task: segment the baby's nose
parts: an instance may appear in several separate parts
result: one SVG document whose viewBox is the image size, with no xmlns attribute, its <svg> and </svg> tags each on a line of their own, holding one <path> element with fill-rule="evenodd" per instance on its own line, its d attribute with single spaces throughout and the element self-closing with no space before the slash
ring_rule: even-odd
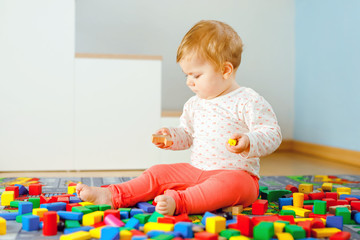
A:
<svg viewBox="0 0 360 240">
<path fill-rule="evenodd" d="M 195 85 L 193 80 L 192 80 L 188 78 L 186 82 L 187 86 L 191 87 Z"/>
</svg>

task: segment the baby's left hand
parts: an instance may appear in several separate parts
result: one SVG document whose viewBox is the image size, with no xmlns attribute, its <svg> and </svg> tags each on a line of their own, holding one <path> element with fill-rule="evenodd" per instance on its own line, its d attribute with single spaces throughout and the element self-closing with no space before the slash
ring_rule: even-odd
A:
<svg viewBox="0 0 360 240">
<path fill-rule="evenodd" d="M 239 154 L 245 151 L 248 152 L 250 149 L 250 141 L 248 136 L 244 134 L 238 133 L 236 133 L 231 136 L 231 139 L 233 139 L 237 141 L 237 142 L 235 146 L 230 145 L 227 141 L 226 146 L 227 150 L 233 153 Z"/>
</svg>

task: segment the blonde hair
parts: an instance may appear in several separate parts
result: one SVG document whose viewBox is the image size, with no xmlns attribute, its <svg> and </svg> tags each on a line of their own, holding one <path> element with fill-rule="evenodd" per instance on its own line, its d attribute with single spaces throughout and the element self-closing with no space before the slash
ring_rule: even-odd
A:
<svg viewBox="0 0 360 240">
<path fill-rule="evenodd" d="M 243 44 L 241 39 L 234 29 L 227 24 L 219 21 L 211 20 L 202 20 L 193 26 L 185 35 L 181 42 L 177 52 L 177 62 L 181 61 L 185 56 L 189 56 L 191 54 L 195 54 L 198 56 L 210 61 L 215 66 L 217 70 L 221 70 L 225 62 L 230 62 L 236 70 L 240 64 Z"/>
</svg>

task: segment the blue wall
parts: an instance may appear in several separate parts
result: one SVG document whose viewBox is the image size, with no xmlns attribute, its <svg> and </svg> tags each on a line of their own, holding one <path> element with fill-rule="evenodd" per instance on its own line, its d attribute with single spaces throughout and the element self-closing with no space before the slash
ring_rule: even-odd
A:
<svg viewBox="0 0 360 240">
<path fill-rule="evenodd" d="M 295 0 L 295 103 L 294 139 L 297 140 L 353 150 L 360 151 L 360 1 L 356 0 Z"/>
</svg>

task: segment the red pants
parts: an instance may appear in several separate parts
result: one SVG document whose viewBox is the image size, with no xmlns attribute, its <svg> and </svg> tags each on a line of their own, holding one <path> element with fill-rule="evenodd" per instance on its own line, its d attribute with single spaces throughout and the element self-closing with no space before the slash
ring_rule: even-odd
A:
<svg viewBox="0 0 360 240">
<path fill-rule="evenodd" d="M 179 163 L 175 164 L 166 164 L 156 165 L 146 170 L 141 176 L 124 183 L 108 186 L 112 194 L 112 200 L 114 208 L 135 206 L 136 203 L 151 200 L 157 196 L 163 194 L 171 196 L 175 199 L 176 205 L 175 214 L 187 213 L 190 214 L 199 214 L 208 211 L 213 211 L 221 208 L 240 204 L 245 206 L 249 206 L 257 199 L 259 191 L 258 178 L 242 170 L 213 170 L 207 171 L 201 170 L 187 163 Z"/>
</svg>

